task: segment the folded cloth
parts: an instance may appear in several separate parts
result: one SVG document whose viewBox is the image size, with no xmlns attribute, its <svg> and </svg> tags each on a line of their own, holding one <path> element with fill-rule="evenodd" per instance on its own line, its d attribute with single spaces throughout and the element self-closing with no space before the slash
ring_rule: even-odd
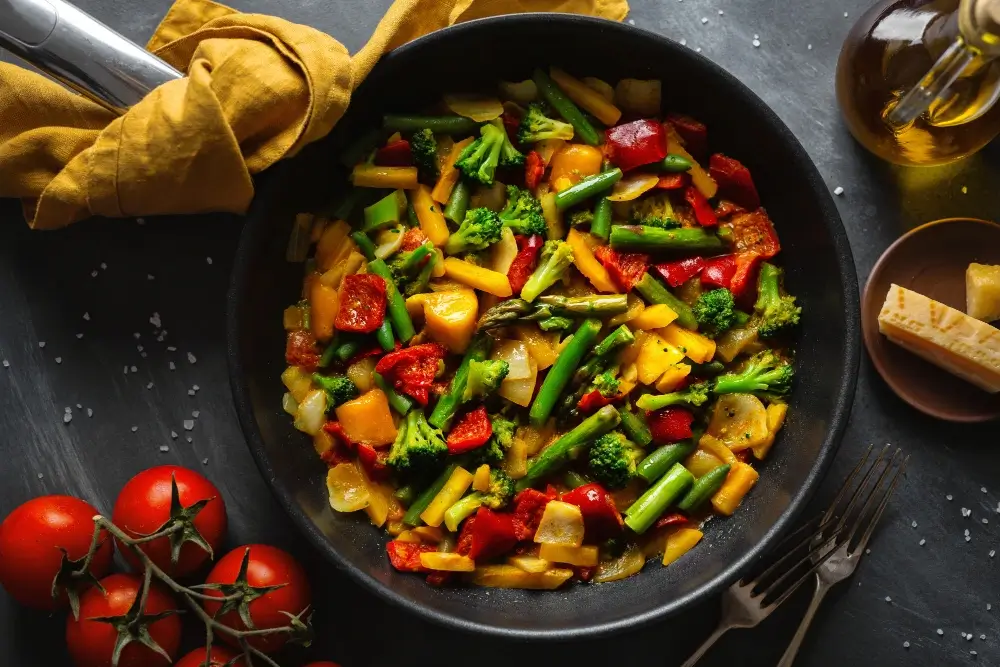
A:
<svg viewBox="0 0 1000 667">
<path fill-rule="evenodd" d="M 253 196 L 252 176 L 327 134 L 344 114 L 354 89 L 361 83 L 384 53 L 422 35 L 453 24 L 487 16 L 530 11 L 572 12 L 622 21 L 628 11 L 627 0 L 395 0 L 370 40 L 353 58 L 338 41 L 320 31 L 270 16 L 242 13 L 208 0 L 177 0 L 146 47 L 188 76 L 160 86 L 120 118 L 41 75 L 0 62 L 0 197 L 20 197 L 30 226 L 41 229 L 59 228 L 92 215 L 113 217 L 209 212 L 245 213 Z"/>
</svg>

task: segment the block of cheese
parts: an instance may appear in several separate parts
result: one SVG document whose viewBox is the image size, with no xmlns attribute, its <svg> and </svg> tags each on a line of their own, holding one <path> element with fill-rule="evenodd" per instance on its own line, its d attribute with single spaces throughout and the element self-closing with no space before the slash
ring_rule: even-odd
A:
<svg viewBox="0 0 1000 667">
<path fill-rule="evenodd" d="M 949 372 L 991 393 L 1000 392 L 1000 330 L 955 309 L 892 283 L 878 319 L 880 331 L 895 343 Z"/>
<path fill-rule="evenodd" d="M 1000 266 L 971 263 L 968 267 L 966 273 L 966 285 L 967 315 L 986 322 L 1000 320 Z"/>
</svg>

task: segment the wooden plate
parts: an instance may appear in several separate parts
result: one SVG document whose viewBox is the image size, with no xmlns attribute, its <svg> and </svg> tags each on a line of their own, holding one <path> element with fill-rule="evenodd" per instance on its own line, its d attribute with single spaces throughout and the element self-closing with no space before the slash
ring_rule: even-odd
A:
<svg viewBox="0 0 1000 667">
<path fill-rule="evenodd" d="M 965 271 L 969 263 L 1000 264 L 1000 225 L 982 220 L 962 218 L 951 218 L 928 223 L 903 235 L 886 250 L 875 265 L 864 290 L 862 305 L 862 324 L 864 341 L 873 364 L 886 382 L 900 398 L 924 413 L 941 419 L 958 422 L 980 422 L 1000 418 L 1000 394 L 990 394 L 952 375 L 889 341 L 879 332 L 878 316 L 891 283 L 895 283 L 965 312 Z"/>
</svg>

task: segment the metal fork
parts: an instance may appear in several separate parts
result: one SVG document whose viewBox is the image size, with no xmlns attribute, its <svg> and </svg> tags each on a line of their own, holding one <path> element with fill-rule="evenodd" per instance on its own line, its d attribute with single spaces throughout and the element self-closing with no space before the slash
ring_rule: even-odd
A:
<svg viewBox="0 0 1000 667">
<path fill-rule="evenodd" d="M 853 511 L 875 471 L 883 461 L 887 445 L 856 488 L 852 488 L 855 480 L 866 466 L 872 450 L 871 446 L 850 474 L 825 513 L 811 520 L 790 535 L 775 548 L 774 553 L 783 555 L 762 572 L 752 578 L 739 580 L 723 593 L 721 619 L 717 628 L 681 667 L 693 667 L 729 629 L 755 627 L 783 603 L 804 583 L 842 550 L 846 553 L 859 528 L 864 527 L 861 542 L 848 552 L 854 557 L 852 572 L 894 489 L 906 460 L 897 468 L 885 492 L 877 494 L 900 450 L 894 452 L 858 512 Z M 866 518 L 867 510 L 877 495 L 878 501 L 874 513 Z M 790 650 L 789 660 L 794 658 L 797 646 L 794 641 Z M 803 637 L 809 624 L 805 620 L 799 630 Z M 846 497 L 847 505 L 842 511 L 837 512 Z M 797 632 L 796 638 L 800 644 L 802 639 Z"/>
</svg>

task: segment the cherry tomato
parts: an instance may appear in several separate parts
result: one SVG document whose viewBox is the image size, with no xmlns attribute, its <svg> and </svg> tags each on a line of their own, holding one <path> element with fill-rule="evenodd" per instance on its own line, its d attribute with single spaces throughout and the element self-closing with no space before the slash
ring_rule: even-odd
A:
<svg viewBox="0 0 1000 667">
<path fill-rule="evenodd" d="M 323 661 L 321 662 L 315 662 L 309 663 L 304 667 L 341 667 L 339 664 L 331 661 Z"/>
<path fill-rule="evenodd" d="M 56 597 L 52 596 L 53 583 L 61 568 L 63 557 L 61 549 L 65 549 L 69 560 L 81 560 L 88 552 L 94 529 L 93 517 L 98 514 L 97 510 L 85 501 L 69 496 L 53 495 L 32 499 L 18 507 L 0 524 L 0 583 L 14 599 L 26 606 L 47 611 L 63 608 L 67 605 L 68 599 L 64 590 Z M 102 530 L 100 545 L 90 565 L 90 571 L 97 578 L 103 577 L 109 571 L 113 554 L 112 542 Z"/>
<path fill-rule="evenodd" d="M 237 657 L 239 654 L 232 650 L 223 646 L 213 645 L 211 653 L 211 663 L 207 667 L 225 667 L 229 661 Z M 187 654 L 175 663 L 174 667 L 206 667 L 206 649 L 202 647 Z M 239 667 L 243 667 L 246 662 L 242 659 L 233 664 Z"/>
<path fill-rule="evenodd" d="M 142 587 L 142 577 L 132 574 L 114 574 L 100 580 L 105 592 L 96 587 L 89 588 L 81 597 L 79 620 L 69 616 L 66 628 L 66 642 L 75 667 L 111 667 L 113 652 L 119 632 L 114 624 L 90 619 L 102 617 L 123 617 L 129 613 Z M 181 621 L 179 615 L 170 615 L 148 624 L 148 632 L 153 641 L 171 657 L 169 661 L 150 648 L 134 641 L 124 646 L 117 667 L 156 667 L 170 665 L 179 648 L 181 636 Z M 151 586 L 142 614 L 151 615 L 177 609 L 176 602 L 167 590 L 154 582 Z"/>
<path fill-rule="evenodd" d="M 241 586 L 237 581 L 245 554 L 249 549 L 249 556 L 246 579 L 242 585 L 252 587 L 282 586 L 250 602 L 249 610 L 253 623 L 258 630 L 286 626 L 290 621 L 283 611 L 297 616 L 310 604 L 310 588 L 305 572 L 291 555 L 280 549 L 266 545 L 256 544 L 238 547 L 218 560 L 206 579 L 206 584 L 233 585 Z M 260 650 L 271 654 L 287 642 L 287 635 L 282 633 L 249 637 L 247 643 Z M 218 620 L 223 624 L 241 631 L 246 629 L 237 610 L 222 615 Z M 221 604 L 205 601 L 204 606 L 209 613 L 215 615 Z M 235 639 L 219 632 L 223 641 L 233 645 L 237 643 Z M 205 590 L 206 595 L 223 597 L 219 591 Z"/>
<path fill-rule="evenodd" d="M 172 477 L 176 482 L 180 504 L 185 510 L 198 502 L 208 500 L 207 504 L 195 514 L 191 523 L 213 551 L 219 549 L 226 533 L 227 517 L 223 501 L 217 488 L 201 474 L 179 466 L 165 465 L 144 470 L 128 481 L 119 494 L 113 512 L 113 523 L 132 537 L 154 533 L 173 519 L 182 520 L 182 517 L 171 517 Z M 209 559 L 209 553 L 201 546 L 189 540 L 181 546 L 179 558 L 175 566 L 171 561 L 171 546 L 168 536 L 139 545 L 156 565 L 173 577 L 189 576 Z M 142 569 L 140 560 L 132 551 L 119 544 L 119 549 L 133 568 Z"/>
</svg>

